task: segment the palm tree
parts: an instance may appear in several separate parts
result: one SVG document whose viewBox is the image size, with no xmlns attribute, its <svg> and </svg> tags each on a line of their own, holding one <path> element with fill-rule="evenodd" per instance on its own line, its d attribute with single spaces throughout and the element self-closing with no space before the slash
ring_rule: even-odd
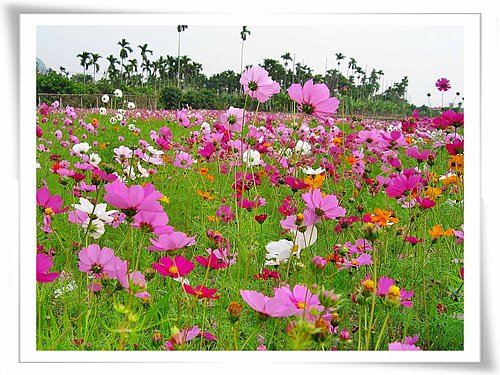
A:
<svg viewBox="0 0 500 375">
<path fill-rule="evenodd" d="M 69 73 L 66 69 L 65 67 L 61 66 L 59 67 L 60 73 L 61 76 L 65 75 L 63 76 L 68 77 Z"/>
<path fill-rule="evenodd" d="M 240 73 L 244 72 L 243 71 L 243 52 L 244 42 L 246 41 L 247 35 L 250 35 L 251 33 L 247 28 L 247 26 L 243 26 L 241 33 L 240 31 L 240 36 L 242 40 L 241 54 L 240 65 Z"/>
<path fill-rule="evenodd" d="M 95 83 L 96 79 L 96 72 L 99 72 L 100 67 L 98 63 L 97 62 L 102 56 L 98 53 L 91 53 L 91 56 L 88 64 L 93 66 L 93 80 Z"/>
<path fill-rule="evenodd" d="M 178 40 L 178 48 L 177 67 L 177 87 L 180 87 L 180 65 L 179 61 L 180 57 L 180 46 L 181 36 L 181 32 L 182 32 L 189 28 L 188 27 L 187 25 L 178 25 L 177 27 L 178 35 L 179 33 Z"/>
<path fill-rule="evenodd" d="M 290 53 L 288 52 L 287 52 L 280 56 L 280 58 L 284 60 L 285 74 L 284 80 L 284 84 L 285 88 L 287 86 L 286 81 L 286 76 L 287 72 L 288 62 L 293 60 Z"/>
<path fill-rule="evenodd" d="M 148 49 L 148 44 L 146 43 L 143 45 L 138 45 L 138 48 L 142 51 L 140 52 L 142 60 L 141 65 L 143 75 L 142 79 L 144 79 L 144 72 L 145 70 L 150 72 L 150 67 L 149 60 L 147 56 L 148 53 L 152 55 L 153 55 L 153 51 Z"/>
<path fill-rule="evenodd" d="M 123 39 L 117 43 L 121 48 L 120 51 L 120 57 L 121 61 L 120 70 L 120 74 L 122 73 L 123 67 L 123 60 L 127 58 L 128 58 L 130 52 L 131 54 L 133 51 L 129 44 L 130 44 L 125 38 L 121 38 Z"/>
<path fill-rule="evenodd" d="M 336 69 L 340 71 L 340 64 L 341 60 L 342 60 L 347 56 L 345 56 L 340 52 L 335 54 L 337 62 L 338 68 Z"/>
<path fill-rule="evenodd" d="M 88 68 L 89 64 L 88 61 L 90 58 L 90 53 L 85 51 L 84 51 L 76 56 L 80 58 L 80 64 L 83 68 L 83 83 L 85 83 L 86 72 Z"/>
<path fill-rule="evenodd" d="M 106 59 L 109 63 L 109 65 L 106 74 L 106 78 L 108 78 L 108 75 L 112 76 L 113 78 L 116 74 L 117 70 L 115 65 L 118 61 L 119 60 L 112 55 L 109 55 Z"/>
</svg>

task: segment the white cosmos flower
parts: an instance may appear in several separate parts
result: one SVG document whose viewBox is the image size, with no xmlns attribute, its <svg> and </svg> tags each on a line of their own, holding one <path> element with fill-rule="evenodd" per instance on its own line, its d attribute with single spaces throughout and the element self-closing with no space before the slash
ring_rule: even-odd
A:
<svg viewBox="0 0 500 375">
<path fill-rule="evenodd" d="M 118 89 L 117 88 L 114 92 L 114 95 L 119 98 L 121 98 L 123 94 L 122 90 Z"/>
<path fill-rule="evenodd" d="M 99 114 L 102 115 L 106 115 L 107 112 L 105 107 L 100 107 L 99 110 Z"/>
<path fill-rule="evenodd" d="M 71 280 L 66 286 L 61 289 L 55 289 L 54 292 L 54 297 L 56 298 L 60 297 L 63 293 L 68 292 L 70 292 L 76 288 L 77 288 L 77 285 L 75 281 L 73 280 Z"/>
<path fill-rule="evenodd" d="M 131 180 L 135 180 L 136 176 L 134 169 L 132 166 L 131 166 L 124 168 L 123 172 L 125 176 L 131 179 Z"/>
<path fill-rule="evenodd" d="M 128 159 L 132 157 L 133 155 L 133 151 L 129 148 L 123 145 L 119 146 L 121 147 L 115 148 L 114 149 L 115 155 L 116 153 L 115 160 L 117 160 L 119 162 L 123 160 L 124 159 Z"/>
<path fill-rule="evenodd" d="M 83 154 L 84 154 L 89 151 L 91 147 L 87 142 L 82 142 L 84 143 L 80 143 L 73 145 L 72 150 L 79 156 L 81 156 Z"/>
<path fill-rule="evenodd" d="M 119 112 L 117 113 L 123 114 L 121 115 L 125 114 L 125 110 L 121 108 L 120 107 L 117 111 Z"/>
<path fill-rule="evenodd" d="M 40 170 L 41 166 L 39 162 L 36 162 L 36 165 L 35 165 L 38 170 L 39 168 Z"/>
<path fill-rule="evenodd" d="M 140 173 L 140 177 L 142 177 L 146 178 L 150 176 L 150 175 L 149 171 L 141 166 L 139 162 L 137 164 L 137 168 Z"/>
<path fill-rule="evenodd" d="M 104 234 L 105 231 L 104 226 L 104 222 L 98 219 L 95 219 L 90 222 L 90 218 L 88 218 L 83 222 L 82 227 L 85 228 L 89 227 L 88 230 L 89 235 L 93 238 L 97 239 Z"/>
<path fill-rule="evenodd" d="M 245 151 L 242 156 L 243 162 L 244 162 L 249 166 L 254 166 L 259 165 L 261 160 L 260 155 L 260 154 L 257 150 L 253 150 L 251 149 L 246 151 Z"/>
<path fill-rule="evenodd" d="M 80 204 L 71 204 L 76 209 L 82 211 L 86 213 L 90 216 L 92 215 L 101 221 L 108 224 L 112 222 L 114 217 L 110 216 L 118 211 L 114 210 L 106 211 L 107 207 L 107 203 L 100 203 L 95 206 L 88 200 L 85 198 L 80 198 Z"/>
<path fill-rule="evenodd" d="M 135 124 L 132 124 L 132 123 L 128 125 L 128 129 L 131 131 L 134 131 L 135 129 Z"/>
<path fill-rule="evenodd" d="M 102 102 L 104 103 L 108 103 L 110 98 L 109 97 L 107 94 L 104 94 L 101 99 Z"/>
<path fill-rule="evenodd" d="M 311 175 L 315 175 L 320 174 L 326 171 L 325 170 L 325 169 L 321 167 L 320 167 L 316 169 L 310 168 L 312 167 L 308 167 L 306 168 L 302 168 L 302 171 L 306 174 Z"/>
<path fill-rule="evenodd" d="M 127 106 L 129 110 L 130 109 L 135 109 L 135 103 L 133 102 L 128 102 Z"/>
<path fill-rule="evenodd" d="M 266 245 L 266 249 L 268 253 L 266 256 L 266 260 L 265 265 L 278 265 L 288 259 L 293 251 L 294 246 L 293 242 L 285 239 L 282 239 L 278 241 L 273 241 Z M 300 256 L 300 250 L 295 252 L 298 259 Z"/>
<path fill-rule="evenodd" d="M 303 155 L 308 154 L 311 149 L 312 148 L 310 144 L 304 141 L 300 140 L 299 140 L 296 145 L 295 147 L 295 151 L 299 152 Z"/>
<path fill-rule="evenodd" d="M 94 166 L 97 167 L 101 160 L 100 156 L 96 153 L 91 153 L 89 156 L 89 163 Z"/>
<path fill-rule="evenodd" d="M 295 242 L 294 240 L 295 243 L 298 247 L 299 251 L 308 247 L 312 246 L 317 240 L 317 229 L 314 225 L 307 227 L 306 231 L 302 232 L 297 230 L 290 230 L 290 233 L 294 236 Z"/>
<path fill-rule="evenodd" d="M 116 117 L 111 117 L 110 120 L 111 125 L 112 124 L 116 124 L 117 120 Z"/>
<path fill-rule="evenodd" d="M 152 146 L 151 145 L 147 147 L 147 149 L 152 155 L 156 156 L 160 156 L 164 154 L 164 152 L 160 150 L 157 150 Z"/>
<path fill-rule="evenodd" d="M 118 121 L 122 121 L 123 119 L 123 114 L 119 113 L 117 115 L 116 113 L 116 118 Z"/>
</svg>

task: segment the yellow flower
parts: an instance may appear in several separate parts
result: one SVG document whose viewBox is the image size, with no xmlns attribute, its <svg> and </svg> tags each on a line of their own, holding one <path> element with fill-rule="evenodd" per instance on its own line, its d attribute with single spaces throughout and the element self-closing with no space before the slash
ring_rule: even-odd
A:
<svg viewBox="0 0 500 375">
<path fill-rule="evenodd" d="M 165 195 L 163 196 L 159 199 L 160 201 L 168 204 L 170 203 L 170 199 L 166 196 Z"/>
</svg>

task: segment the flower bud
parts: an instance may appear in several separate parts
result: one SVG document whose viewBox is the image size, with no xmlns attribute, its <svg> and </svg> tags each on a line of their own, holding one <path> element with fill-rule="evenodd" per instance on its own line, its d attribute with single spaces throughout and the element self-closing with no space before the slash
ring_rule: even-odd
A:
<svg viewBox="0 0 500 375">
<path fill-rule="evenodd" d="M 163 340 L 163 336 L 160 331 L 156 330 L 154 330 L 152 337 L 152 339 L 154 343 L 158 343 L 162 341 Z"/>
<path fill-rule="evenodd" d="M 230 322 L 235 323 L 240 317 L 242 309 L 242 305 L 237 302 L 231 301 L 233 302 L 230 302 L 228 307 L 227 310 L 229 316 Z"/>
<path fill-rule="evenodd" d="M 318 256 L 314 256 L 312 260 L 312 265 L 318 270 L 322 270 L 328 265 L 328 261 L 322 257 Z"/>
<path fill-rule="evenodd" d="M 333 307 L 336 307 L 340 302 L 340 296 L 336 294 L 333 291 L 323 290 L 319 293 L 318 297 L 321 305 L 326 309 Z"/>
<path fill-rule="evenodd" d="M 339 337 L 342 341 L 346 341 L 350 339 L 350 334 L 348 330 L 346 329 L 342 329 L 339 335 Z"/>
</svg>

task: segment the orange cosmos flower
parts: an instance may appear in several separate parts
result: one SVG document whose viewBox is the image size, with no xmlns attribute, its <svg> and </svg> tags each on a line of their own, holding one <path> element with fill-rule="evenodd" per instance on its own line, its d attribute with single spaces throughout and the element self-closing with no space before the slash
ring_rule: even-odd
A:
<svg viewBox="0 0 500 375">
<path fill-rule="evenodd" d="M 386 226 L 394 224 L 399 222 L 399 218 L 392 217 L 393 213 L 392 211 L 385 211 L 379 208 L 376 208 L 372 214 L 370 216 L 371 221 L 376 223 L 381 226 Z"/>
<path fill-rule="evenodd" d="M 449 161 L 449 167 L 457 172 L 462 173 L 463 173 L 464 169 L 464 156 L 462 155 L 455 155 L 451 157 Z"/>
<path fill-rule="evenodd" d="M 325 175 L 321 174 L 316 174 L 318 175 L 309 175 L 305 178 L 304 178 L 303 182 L 307 184 L 308 186 L 314 190 L 314 189 L 319 188 L 321 187 L 326 178 Z"/>
<path fill-rule="evenodd" d="M 208 168 L 205 167 L 201 167 L 199 170 L 199 171 L 204 177 L 208 172 Z"/>
<path fill-rule="evenodd" d="M 333 138 L 332 143 L 336 146 L 340 146 L 342 143 L 342 139 L 338 137 L 334 137 L 336 138 Z"/>
<path fill-rule="evenodd" d="M 441 195 L 442 191 L 440 188 L 436 188 L 429 186 L 425 192 L 424 193 L 428 198 L 434 200 Z"/>
<path fill-rule="evenodd" d="M 219 222 L 219 219 L 217 217 L 209 215 L 207 215 L 207 219 L 211 222 Z"/>
<path fill-rule="evenodd" d="M 212 175 L 206 175 L 206 179 L 211 182 L 215 181 L 215 177 Z"/>
<path fill-rule="evenodd" d="M 210 194 L 208 191 L 203 192 L 199 190 L 197 190 L 197 193 L 198 195 L 206 200 L 211 200 L 215 199 L 215 196 Z"/>
<path fill-rule="evenodd" d="M 448 236 L 453 236 L 454 234 L 452 229 L 451 228 L 445 231 L 441 225 L 442 224 L 437 224 L 430 230 L 428 232 L 431 237 Z"/>
<path fill-rule="evenodd" d="M 96 118 L 92 118 L 91 120 L 91 124 L 95 126 L 96 125 L 98 124 L 98 119 Z"/>
</svg>

